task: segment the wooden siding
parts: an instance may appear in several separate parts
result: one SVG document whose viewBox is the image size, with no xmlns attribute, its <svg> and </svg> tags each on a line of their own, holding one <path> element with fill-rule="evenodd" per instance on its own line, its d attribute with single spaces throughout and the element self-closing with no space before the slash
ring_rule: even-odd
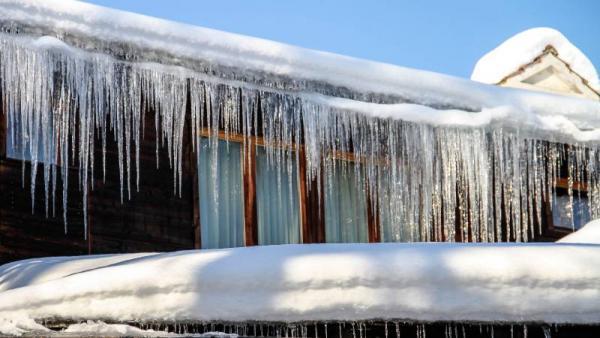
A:
<svg viewBox="0 0 600 338">
<path fill-rule="evenodd" d="M 45 202 L 43 178 L 39 167 L 35 200 L 35 213 L 31 213 L 30 176 L 30 165 L 26 164 L 24 178 L 22 182 L 22 161 L 7 159 L 3 150 L 0 154 L 0 242 L 0 263 L 32 257 L 97 253 L 114 253 L 156 251 L 168 251 L 194 248 L 196 242 L 194 208 L 194 189 L 195 163 L 192 159 L 188 131 L 185 137 L 186 145 L 183 170 L 181 198 L 173 192 L 173 171 L 169 166 L 166 150 L 160 150 L 160 169 L 156 169 L 154 125 L 152 112 L 146 114 L 146 128 L 141 148 L 140 165 L 140 191 L 135 193 L 135 168 L 131 170 L 132 198 L 128 201 L 126 190 L 124 203 L 120 203 L 120 186 L 116 145 L 109 142 L 106 155 L 106 182 L 102 181 L 100 140 L 96 145 L 95 183 L 87 198 L 89 233 L 88 240 L 84 239 L 82 194 L 79 190 L 77 169 L 71 170 L 69 177 L 68 208 L 68 233 L 65 235 L 62 214 L 62 182 L 58 179 L 56 197 L 56 216 L 45 217 L 44 206 Z M 5 130 L 5 115 L 1 115 L 0 144 L 4 150 Z"/>
<path fill-rule="evenodd" d="M 86 201 L 82 201 L 82 193 L 79 189 L 77 170 L 72 168 L 69 175 L 68 234 L 64 233 L 61 198 L 62 193 L 60 177 L 57 186 L 56 216 L 45 217 L 44 208 L 45 201 L 41 171 L 37 176 L 37 189 L 35 199 L 35 212 L 31 214 L 30 177 L 30 165 L 26 163 L 24 176 L 21 161 L 6 159 L 6 114 L 0 116 L 0 263 L 31 257 L 96 253 L 114 253 L 181 250 L 201 247 L 201 233 L 196 156 L 191 147 L 191 134 L 189 128 L 185 128 L 181 197 L 174 192 L 173 174 L 165 148 L 159 151 L 160 167 L 156 168 L 156 137 L 154 127 L 154 113 L 150 111 L 144 114 L 146 128 L 141 142 L 140 161 L 140 191 L 136 192 L 134 160 L 132 156 L 131 201 L 124 190 L 124 200 L 121 204 L 121 187 L 119 177 L 117 146 L 114 141 L 108 140 L 106 158 L 106 181 L 102 180 L 102 156 L 100 139 L 96 142 L 94 183 L 90 190 Z M 301 151 L 299 166 L 301 231 L 303 243 L 326 243 L 323 195 L 319 196 L 318 191 L 324 191 L 323 178 L 306 183 L 306 166 L 303 147 L 291 144 L 282 146 Z M 258 245 L 255 181 L 256 171 L 255 145 L 266 145 L 262 136 L 253 136 L 245 142 L 250 152 L 243 162 L 245 245 Z M 368 236 L 370 242 L 379 242 L 381 237 L 378 213 L 373 209 L 372 196 L 367 196 Z M 544 205 L 544 232 L 537 240 L 553 240 L 565 234 L 549 227 L 551 220 L 550 206 Z M 84 240 L 83 225 L 83 202 L 88 206 L 88 238 Z M 235 142 L 244 142 L 244 136 L 218 132 L 219 137 Z M 344 160 L 360 161 L 351 154 L 332 155 Z M 463 236 L 460 225 L 456 224 L 456 240 L 461 241 Z M 435 240 L 446 240 L 444 234 L 434 234 Z M 585 190 L 585 186 L 577 183 L 574 188 Z M 201 135 L 211 135 L 210 131 L 205 129 Z M 564 185 L 564 180 L 559 179 L 557 186 Z M 471 241 L 473 233 L 464 234 Z M 457 209 L 457 221 L 461 217 Z M 502 224 L 502 228 L 507 229 L 507 224 Z"/>
</svg>

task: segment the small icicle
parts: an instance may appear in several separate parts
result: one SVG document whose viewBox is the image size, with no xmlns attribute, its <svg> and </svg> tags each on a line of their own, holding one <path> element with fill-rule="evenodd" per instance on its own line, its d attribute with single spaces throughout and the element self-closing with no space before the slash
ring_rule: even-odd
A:
<svg viewBox="0 0 600 338">
<path fill-rule="evenodd" d="M 388 322 L 386 321 L 384 321 L 384 328 L 385 334 L 385 338 L 388 338 Z"/>
<path fill-rule="evenodd" d="M 552 334 L 551 329 L 549 326 L 542 326 L 543 334 L 544 334 L 544 338 L 552 338 Z"/>
</svg>

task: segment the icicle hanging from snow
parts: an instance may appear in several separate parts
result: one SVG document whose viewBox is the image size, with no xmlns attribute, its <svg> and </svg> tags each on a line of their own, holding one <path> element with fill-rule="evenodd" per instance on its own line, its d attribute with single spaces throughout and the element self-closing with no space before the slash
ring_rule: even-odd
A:
<svg viewBox="0 0 600 338">
<path fill-rule="evenodd" d="M 305 155 L 307 182 L 331 175 L 337 154 L 352 153 L 356 161 L 357 185 L 367 181 L 372 205 L 384 227 L 383 241 L 461 240 L 466 241 L 527 241 L 540 231 L 543 203 L 552 199 L 555 180 L 564 159 L 568 165 L 569 197 L 573 200 L 574 181 L 586 182 L 589 190 L 589 200 L 592 217 L 600 216 L 600 156 L 596 146 L 587 144 L 565 146 L 519 128 L 442 126 L 391 119 L 383 119 L 328 105 L 308 94 L 261 88 L 252 84 L 225 80 L 177 67 L 122 61 L 106 55 L 90 53 L 64 46 L 38 46 L 31 38 L 1 34 L 0 39 L 0 68 L 2 100 L 11 128 L 10 138 L 23 145 L 19 151 L 31 154 L 31 191 L 34 192 L 38 163 L 43 166 L 46 212 L 54 201 L 57 171 L 61 174 L 64 217 L 66 226 L 68 175 L 70 165 L 78 168 L 80 189 L 85 200 L 97 173 L 95 147 L 100 145 L 102 156 L 102 177 L 105 177 L 107 137 L 116 141 L 121 189 L 121 201 L 132 198 L 131 190 L 140 188 L 139 165 L 141 135 L 144 128 L 144 111 L 155 111 L 157 167 L 159 146 L 167 147 L 169 165 L 173 170 L 174 193 L 181 194 L 184 130 L 188 126 L 194 136 L 209 129 L 214 150 L 219 129 L 226 134 L 260 135 L 267 148 L 270 161 L 292 173 L 294 160 Z M 248 157 L 250 144 L 245 142 L 243 154 Z M 219 175 L 214 163 L 211 175 Z M 193 148 L 197 150 L 196 138 L 192 136 Z M 84 213 L 87 221 L 87 204 L 83 203 Z"/>
</svg>

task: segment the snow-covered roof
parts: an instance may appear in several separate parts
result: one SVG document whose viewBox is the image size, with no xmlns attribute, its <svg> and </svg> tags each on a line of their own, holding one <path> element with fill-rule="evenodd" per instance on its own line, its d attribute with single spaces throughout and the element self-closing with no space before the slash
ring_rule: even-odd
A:
<svg viewBox="0 0 600 338">
<path fill-rule="evenodd" d="M 68 320 L 153 321 L 253 321 L 282 322 L 345 320 L 393 319 L 413 321 L 439 321 L 581 323 L 598 323 L 600 319 L 600 244 L 545 243 L 523 244 L 382 243 L 369 244 L 284 245 L 152 254 L 145 256 L 127 255 L 33 259 L 0 265 L 0 282 L 7 286 L 0 293 L 0 318 L 18 315 L 29 319 L 57 318 Z"/>
<path fill-rule="evenodd" d="M 292 46 L 267 40 L 224 32 L 165 20 L 74 1 L 1 0 L 0 7 L 0 24 L 6 27 L 18 27 L 18 31 L 41 35 L 53 35 L 83 49 L 128 55 L 135 54 L 135 58 L 144 61 L 168 60 L 175 65 L 191 66 L 188 61 L 193 60 L 257 72 L 244 78 L 249 81 L 263 73 L 273 74 L 295 83 L 299 80 L 317 81 L 363 93 L 371 93 L 391 96 L 387 103 L 410 103 L 445 109 L 454 108 L 470 112 L 502 107 L 520 116 L 531 114 L 550 115 L 568 115 L 571 122 L 589 127 L 589 116 L 600 116 L 600 104 L 543 93 L 531 93 L 527 91 L 492 87 L 464 79 L 431 72 L 412 69 Z M 386 117 L 394 117 L 393 106 L 369 105 L 360 102 L 352 107 L 370 114 L 384 110 Z M 346 108 L 354 103 L 348 101 Z"/>
<path fill-rule="evenodd" d="M 558 57 L 569 65 L 571 69 L 587 81 L 589 86 L 600 93 L 600 80 L 595 67 L 586 55 L 569 41 L 562 33 L 552 28 L 541 27 L 527 30 L 516 34 L 482 57 L 476 64 L 471 76 L 472 80 L 495 85 L 544 53 L 548 46 L 552 47 L 558 52 Z"/>
</svg>

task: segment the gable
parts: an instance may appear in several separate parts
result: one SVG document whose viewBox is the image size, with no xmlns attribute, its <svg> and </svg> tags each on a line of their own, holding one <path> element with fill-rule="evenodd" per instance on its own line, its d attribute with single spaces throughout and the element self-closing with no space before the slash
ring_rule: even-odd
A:
<svg viewBox="0 0 600 338">
<path fill-rule="evenodd" d="M 590 87 L 585 79 L 571 69 L 567 63 L 562 60 L 553 48 L 549 46 L 544 52 L 532 62 L 523 66 L 518 70 L 504 78 L 499 84 L 503 86 L 510 87 L 549 92 L 597 100 L 600 100 L 600 94 L 595 91 Z"/>
</svg>

